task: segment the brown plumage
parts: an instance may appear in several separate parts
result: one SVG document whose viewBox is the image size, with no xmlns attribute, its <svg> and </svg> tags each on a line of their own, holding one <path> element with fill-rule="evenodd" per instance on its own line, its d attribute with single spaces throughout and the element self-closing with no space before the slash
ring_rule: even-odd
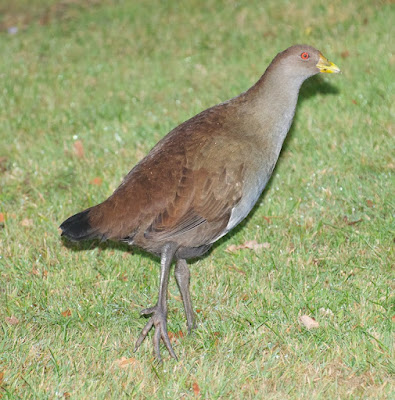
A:
<svg viewBox="0 0 395 400">
<path fill-rule="evenodd" d="M 189 331 L 194 327 L 194 318 L 189 291 L 189 271 L 185 260 L 205 253 L 211 245 L 245 218 L 256 202 L 269 179 L 274 168 L 283 142 L 292 122 L 300 87 L 305 79 L 320 72 L 339 72 L 338 68 L 323 57 L 319 51 L 307 45 L 296 45 L 277 55 L 259 81 L 249 90 L 234 98 L 204 111 L 175 128 L 156 145 L 143 160 L 132 169 L 112 195 L 102 203 L 69 218 L 61 224 L 62 234 L 72 240 L 79 240 L 95 238 L 124 241 L 161 256 L 161 278 L 158 302 L 155 307 L 143 310 L 142 314 L 152 316 L 136 343 L 136 349 L 154 324 L 156 329 L 154 339 L 155 354 L 160 360 L 159 343 L 161 337 L 171 355 L 175 357 L 167 332 L 167 315 L 166 294 L 171 260 L 176 259 L 175 273 L 184 303 Z"/>
</svg>

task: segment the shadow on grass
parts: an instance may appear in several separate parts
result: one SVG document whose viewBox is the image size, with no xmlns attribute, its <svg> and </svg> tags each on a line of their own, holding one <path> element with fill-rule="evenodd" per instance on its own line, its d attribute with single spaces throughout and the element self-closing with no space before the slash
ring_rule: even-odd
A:
<svg viewBox="0 0 395 400">
<path fill-rule="evenodd" d="M 340 93 L 337 87 L 331 83 L 323 79 L 323 77 L 319 74 L 307 80 L 302 86 L 299 94 L 298 105 L 296 109 L 294 120 L 295 121 L 301 103 L 319 94 L 322 95 L 336 95 Z M 295 127 L 293 123 L 283 144 L 282 151 L 286 150 L 292 137 Z M 278 161 L 277 165 L 281 164 L 281 153 Z"/>
<path fill-rule="evenodd" d="M 102 242 L 97 240 L 91 240 L 83 242 L 72 242 L 62 237 L 63 244 L 68 248 L 75 252 L 89 250 L 95 248 L 99 248 L 102 250 L 118 250 L 145 256 L 158 263 L 158 257 L 138 247 L 119 242 L 109 241 Z M 340 92 L 334 85 L 324 80 L 320 75 L 316 75 L 304 83 L 300 91 L 298 104 L 318 94 L 325 95 L 335 95 Z M 242 230 L 249 221 L 254 215 L 256 211 L 272 184 L 272 179 L 270 179 L 265 189 L 255 205 L 246 218 L 236 227 L 224 237 L 213 244 L 212 248 L 202 256 L 191 260 L 188 262 L 193 264 L 196 260 L 207 257 L 214 249 L 221 245 Z M 294 125 L 292 125 L 282 147 L 282 151 L 286 150 L 293 135 L 294 129 Z M 278 167 L 282 162 L 281 152 L 280 156 L 274 170 L 273 175 Z M 295 115 L 295 117 L 298 111 L 298 106 Z"/>
</svg>

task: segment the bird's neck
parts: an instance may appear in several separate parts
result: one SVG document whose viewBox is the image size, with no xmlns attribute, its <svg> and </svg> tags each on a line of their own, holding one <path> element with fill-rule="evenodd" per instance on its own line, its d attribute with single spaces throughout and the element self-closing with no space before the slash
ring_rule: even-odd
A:
<svg viewBox="0 0 395 400">
<path fill-rule="evenodd" d="M 273 146 L 273 150 L 278 156 L 284 140 L 292 123 L 295 112 L 299 91 L 304 79 L 300 77 L 290 76 L 283 71 L 282 68 L 272 68 L 269 66 L 265 73 L 255 85 L 248 90 L 245 94 L 246 99 L 251 108 L 252 117 L 257 120 L 262 127 L 265 134 Z"/>
</svg>

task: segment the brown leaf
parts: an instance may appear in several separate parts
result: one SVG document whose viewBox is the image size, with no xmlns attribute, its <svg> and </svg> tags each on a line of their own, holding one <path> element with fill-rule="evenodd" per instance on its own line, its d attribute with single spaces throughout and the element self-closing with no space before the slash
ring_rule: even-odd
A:
<svg viewBox="0 0 395 400">
<path fill-rule="evenodd" d="M 374 204 L 371 200 L 367 199 L 369 200 L 366 200 L 366 205 L 371 208 L 372 208 Z"/>
<path fill-rule="evenodd" d="M 168 331 L 168 334 L 170 341 L 174 342 L 175 340 L 179 338 L 183 338 L 184 335 L 182 331 L 181 330 L 177 332 L 174 332 Z"/>
<path fill-rule="evenodd" d="M 6 157 L 0 157 L 0 173 L 3 172 L 5 172 L 7 170 L 7 166 L 8 158 Z"/>
<path fill-rule="evenodd" d="M 64 317 L 70 317 L 72 314 L 71 310 L 67 309 L 65 311 L 61 312 L 61 315 Z"/>
<path fill-rule="evenodd" d="M 33 226 L 33 220 L 31 219 L 26 218 L 21 221 L 21 225 L 25 227 L 29 227 Z"/>
<path fill-rule="evenodd" d="M 4 371 L 0 371 L 0 385 L 1 385 L 4 379 Z"/>
<path fill-rule="evenodd" d="M 118 279 L 121 281 L 125 281 L 125 283 L 128 279 L 128 275 L 124 272 L 120 275 L 119 275 Z"/>
<path fill-rule="evenodd" d="M 64 398 L 69 399 L 71 396 L 69 392 L 64 392 L 63 395 Z"/>
<path fill-rule="evenodd" d="M 250 249 L 256 251 L 258 251 L 262 249 L 266 249 L 270 248 L 270 243 L 266 242 L 262 243 L 257 243 L 257 241 L 255 240 L 250 240 L 252 241 L 247 241 L 243 244 L 239 245 L 235 245 L 233 244 L 227 247 L 226 251 L 229 252 L 235 252 L 240 249 Z"/>
<path fill-rule="evenodd" d="M 302 315 L 299 319 L 300 321 L 308 330 L 317 328 L 319 327 L 319 323 L 314 319 L 307 315 Z"/>
<path fill-rule="evenodd" d="M 344 215 L 343 220 L 347 225 L 351 226 L 359 223 L 362 222 L 362 219 L 355 220 L 353 221 L 349 221 L 347 216 L 345 216 Z"/>
<path fill-rule="evenodd" d="M 81 140 L 76 140 L 73 145 L 74 152 L 78 158 L 83 158 L 84 156 L 84 149 L 83 144 Z"/>
<path fill-rule="evenodd" d="M 5 218 L 4 213 L 0 212 L 0 224 L 3 224 L 5 222 Z"/>
<path fill-rule="evenodd" d="M 349 51 L 347 50 L 344 51 L 340 53 L 342 54 L 340 54 L 342 58 L 348 58 L 350 55 Z"/>
<path fill-rule="evenodd" d="M 356 105 L 358 104 L 356 100 L 354 99 L 352 99 L 352 103 Z"/>
<path fill-rule="evenodd" d="M 233 265 L 232 266 L 228 266 L 228 269 L 233 270 L 243 275 L 246 275 L 246 272 L 241 269 L 238 268 Z"/>
<path fill-rule="evenodd" d="M 227 252 L 232 253 L 236 252 L 237 251 L 239 247 L 237 245 L 233 244 L 229 245 L 226 249 Z"/>
<path fill-rule="evenodd" d="M 392 322 L 395 323 L 395 315 L 393 315 L 392 318 Z"/>
<path fill-rule="evenodd" d="M 20 321 L 14 316 L 10 316 L 12 317 L 6 317 L 5 320 L 9 325 L 17 325 Z"/>
<path fill-rule="evenodd" d="M 200 388 L 198 384 L 196 383 L 198 382 L 194 382 L 192 385 L 192 388 L 195 396 L 199 396 L 200 392 Z"/>
<path fill-rule="evenodd" d="M 114 362 L 118 367 L 122 368 L 126 368 L 136 363 L 137 360 L 136 359 L 132 357 L 132 358 L 121 357 L 121 358 L 117 360 Z"/>
<path fill-rule="evenodd" d="M 96 177 L 90 181 L 90 184 L 98 186 L 101 186 L 102 182 L 102 179 L 100 177 Z"/>
</svg>

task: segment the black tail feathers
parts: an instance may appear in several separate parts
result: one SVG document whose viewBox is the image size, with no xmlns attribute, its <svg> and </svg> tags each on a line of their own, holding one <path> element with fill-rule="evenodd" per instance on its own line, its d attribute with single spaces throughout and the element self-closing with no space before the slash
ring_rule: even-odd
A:
<svg viewBox="0 0 395 400">
<path fill-rule="evenodd" d="M 62 235 L 73 241 L 79 241 L 89 239 L 94 239 L 96 238 L 105 239 L 103 234 L 96 228 L 91 225 L 89 219 L 89 215 L 90 209 L 88 209 L 70 217 L 66 220 L 59 226 L 62 231 Z"/>
</svg>

